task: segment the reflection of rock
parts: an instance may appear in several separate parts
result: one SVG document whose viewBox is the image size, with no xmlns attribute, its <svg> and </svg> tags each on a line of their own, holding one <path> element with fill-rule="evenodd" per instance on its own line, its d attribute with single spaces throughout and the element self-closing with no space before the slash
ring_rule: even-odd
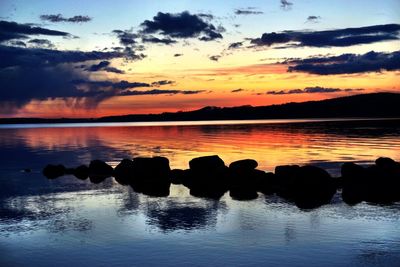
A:
<svg viewBox="0 0 400 267">
<path fill-rule="evenodd" d="M 99 183 L 103 181 L 107 178 L 112 176 L 113 172 L 113 168 L 109 165 L 103 161 L 99 160 L 94 160 L 90 162 L 89 167 L 89 177 L 91 182 L 94 183 Z"/>
<path fill-rule="evenodd" d="M 157 157 L 149 158 L 139 157 L 133 159 L 133 164 L 132 170 L 133 178 L 130 182 L 130 184 L 135 191 L 138 192 L 153 196 L 169 196 L 170 178 L 170 171 L 169 160 L 164 157 Z"/>
<path fill-rule="evenodd" d="M 228 177 L 228 169 L 225 165 L 222 159 L 215 155 L 216 156 L 206 156 L 192 159 L 189 163 L 190 169 L 187 173 L 187 177 L 185 177 L 185 181 L 182 183 L 190 189 L 190 194 L 194 196 L 201 197 L 209 198 L 218 199 L 223 196 L 228 189 L 228 185 L 227 181 Z"/>
<path fill-rule="evenodd" d="M 147 224 L 153 225 L 166 232 L 184 230 L 197 230 L 216 225 L 218 211 L 222 211 L 226 209 L 225 202 L 207 200 L 199 202 L 185 203 L 180 203 L 173 200 L 167 200 L 162 206 L 158 202 L 150 203 L 146 206 L 147 210 L 146 214 L 148 218 Z"/>
<path fill-rule="evenodd" d="M 89 174 L 89 169 L 86 165 L 83 165 L 76 167 L 73 173 L 75 177 L 81 180 L 84 180 L 88 178 Z"/>
<path fill-rule="evenodd" d="M 336 191 L 336 187 L 333 178 L 323 169 L 313 166 L 277 166 L 275 173 L 279 184 L 278 187 L 278 194 L 283 197 L 295 203 L 300 208 L 304 208 L 306 209 L 319 207 L 324 204 L 329 204 Z"/>
<path fill-rule="evenodd" d="M 49 179 L 54 179 L 64 175 L 65 173 L 66 168 L 62 165 L 60 164 L 58 165 L 48 164 L 43 170 L 42 172 L 44 176 L 45 176 Z"/>
<path fill-rule="evenodd" d="M 349 204 L 356 204 L 362 201 L 364 201 L 381 204 L 388 204 L 393 202 L 400 201 L 400 163 L 397 162 L 389 158 L 378 158 L 374 165 L 364 168 L 353 163 L 347 163 L 343 164 L 342 169 L 343 184 L 342 197 L 345 202 Z"/>
<path fill-rule="evenodd" d="M 130 181 L 132 181 L 134 175 L 133 172 L 134 172 L 133 161 L 129 159 L 124 159 L 115 167 L 114 172 L 114 176 L 117 182 L 123 185 L 125 185 L 129 184 Z"/>
</svg>

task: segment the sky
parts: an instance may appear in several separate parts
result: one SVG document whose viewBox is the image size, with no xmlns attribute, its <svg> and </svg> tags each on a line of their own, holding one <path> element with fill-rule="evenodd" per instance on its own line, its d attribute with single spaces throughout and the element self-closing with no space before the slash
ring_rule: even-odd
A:
<svg viewBox="0 0 400 267">
<path fill-rule="evenodd" d="M 335 0 L 325 1 L 303 0 L 225 1 L 179 1 L 175 0 L 145 1 L 100 0 L 94 1 L 49 1 L 45 0 L 23 1 L 0 0 L 0 117 L 97 117 L 114 115 L 171 112 L 192 110 L 208 106 L 230 106 L 251 105 L 255 106 L 324 99 L 363 93 L 400 91 L 400 1 L 396 0 Z"/>
</svg>

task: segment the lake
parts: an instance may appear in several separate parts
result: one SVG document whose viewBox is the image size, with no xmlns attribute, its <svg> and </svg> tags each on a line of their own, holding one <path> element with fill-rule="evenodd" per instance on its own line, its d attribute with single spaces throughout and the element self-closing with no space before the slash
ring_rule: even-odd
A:
<svg viewBox="0 0 400 267">
<path fill-rule="evenodd" d="M 91 184 L 89 180 L 79 180 L 70 175 L 53 180 L 46 179 L 40 172 L 47 163 L 63 164 L 69 167 L 87 164 L 93 159 L 101 159 L 115 167 L 122 159 L 140 156 L 164 156 L 170 159 L 171 168 L 188 168 L 188 161 L 195 157 L 218 154 L 228 164 L 236 160 L 249 158 L 257 160 L 261 170 L 273 171 L 275 166 L 287 164 L 310 164 L 325 168 L 332 176 L 339 176 L 341 163 L 352 161 L 365 165 L 373 163 L 376 158 L 382 156 L 400 160 L 400 119 L 348 120 L 335 119 L 331 120 L 284 120 L 192 122 L 26 125 L 0 125 L 0 266 L 188 266 L 366 266 L 400 266 L 400 203 L 386 206 L 373 205 L 364 202 L 354 206 L 343 204 L 339 193 L 333 198 L 332 203 L 313 210 L 302 210 L 278 197 L 261 195 L 254 201 L 233 201 L 227 193 L 219 201 L 192 197 L 186 187 L 172 184 L 169 197 L 159 198 L 136 193 L 128 186 L 121 186 L 112 177 L 99 184 Z M 23 172 L 27 167 L 32 172 Z"/>
</svg>

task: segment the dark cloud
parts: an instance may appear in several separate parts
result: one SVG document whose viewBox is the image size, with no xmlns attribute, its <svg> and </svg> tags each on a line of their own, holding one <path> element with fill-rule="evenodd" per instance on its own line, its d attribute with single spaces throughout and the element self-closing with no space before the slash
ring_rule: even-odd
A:
<svg viewBox="0 0 400 267">
<path fill-rule="evenodd" d="M 176 43 L 178 41 L 168 38 L 159 38 L 152 36 L 148 37 L 143 37 L 142 40 L 143 43 L 155 43 L 168 45 Z"/>
<path fill-rule="evenodd" d="M 154 15 L 153 20 L 145 20 L 141 25 L 142 28 L 141 33 L 144 34 L 153 34 L 157 33 L 172 38 L 198 38 L 203 41 L 210 41 L 223 38 L 220 32 L 220 29 L 218 29 L 212 24 L 202 19 L 205 17 L 194 14 L 190 14 L 187 10 L 183 12 L 174 14 L 170 13 L 165 13 L 159 12 L 155 17 Z"/>
<path fill-rule="evenodd" d="M 389 53 L 371 51 L 363 55 L 349 54 L 344 54 L 339 56 L 323 57 L 315 57 L 302 60 L 297 60 L 287 61 L 286 63 L 294 65 L 288 67 L 288 72 L 303 72 L 313 74 L 323 75 L 348 74 L 370 72 L 391 71 L 400 70 L 400 51 L 397 51 Z"/>
<path fill-rule="evenodd" d="M 55 36 L 68 37 L 72 36 L 69 33 L 60 31 L 45 29 L 47 28 L 35 27 L 29 24 L 21 24 L 14 22 L 4 21 L 0 21 L 0 42 L 6 41 L 14 39 L 25 39 L 29 37 L 27 36 L 34 35 L 40 35 Z"/>
<path fill-rule="evenodd" d="M 212 14 L 204 13 L 201 13 L 197 14 L 199 17 L 210 20 L 214 19 L 214 16 Z"/>
<path fill-rule="evenodd" d="M 136 44 L 136 40 L 139 36 L 136 34 L 129 31 L 119 30 L 114 30 L 113 33 L 117 35 L 118 38 L 121 45 L 126 46 L 131 46 L 135 44 Z"/>
<path fill-rule="evenodd" d="M 15 46 L 26 47 L 26 43 L 22 41 L 18 40 L 12 40 L 14 41 L 9 41 L 9 44 Z"/>
<path fill-rule="evenodd" d="M 276 95 L 295 94 L 303 94 L 322 93 L 329 93 L 346 92 L 361 91 L 365 89 L 348 89 L 330 88 L 326 88 L 317 86 L 315 87 L 307 87 L 303 89 L 294 89 L 288 90 L 274 91 L 270 91 L 265 94 Z"/>
<path fill-rule="evenodd" d="M 222 57 L 219 55 L 212 55 L 214 56 L 210 56 L 209 59 L 213 61 L 217 61 Z"/>
<path fill-rule="evenodd" d="M 400 24 L 387 24 L 385 25 L 378 25 L 355 28 L 350 28 L 322 31 L 286 31 L 278 33 L 273 32 L 271 33 L 264 33 L 261 38 L 251 39 L 251 43 L 257 46 L 269 46 L 277 44 L 284 44 L 291 43 L 290 47 L 301 47 L 305 46 L 314 47 L 343 47 L 362 44 L 367 44 L 384 41 L 395 40 L 399 40 Z"/>
<path fill-rule="evenodd" d="M 77 51 L 66 51 L 38 48 L 25 48 L 5 46 L 0 45 L 0 68 L 9 67 L 47 67 L 53 66 L 64 63 L 75 63 L 93 60 L 105 60 L 115 58 L 121 58 L 125 56 L 125 54 L 120 52 L 105 52 L 93 51 L 89 52 Z"/>
<path fill-rule="evenodd" d="M 91 72 L 102 71 L 103 71 L 115 73 L 120 74 L 124 74 L 125 72 L 119 69 L 110 66 L 111 63 L 108 61 L 102 61 L 97 64 L 94 64 L 84 70 Z"/>
<path fill-rule="evenodd" d="M 235 42 L 230 44 L 229 43 L 228 49 L 236 49 L 242 46 L 243 44 L 243 42 Z"/>
<path fill-rule="evenodd" d="M 54 45 L 50 40 L 44 39 L 32 39 L 28 41 L 28 43 L 38 47 L 49 48 L 53 48 L 54 46 Z"/>
<path fill-rule="evenodd" d="M 151 86 L 157 87 L 165 85 L 168 85 L 175 84 L 175 81 L 167 80 L 162 80 L 158 81 L 151 83 Z"/>
<path fill-rule="evenodd" d="M 236 93 L 244 91 L 244 89 L 238 88 L 240 89 L 235 89 L 230 92 L 235 93 Z"/>
<path fill-rule="evenodd" d="M 312 15 L 307 17 L 307 22 L 309 22 L 316 23 L 320 21 L 321 17 L 320 16 L 316 16 Z"/>
<path fill-rule="evenodd" d="M 59 99 L 67 100 L 65 103 L 71 103 L 71 99 L 77 100 L 76 104 L 78 103 L 81 107 L 90 108 L 94 107 L 100 102 L 124 90 L 137 87 L 149 87 L 150 85 L 146 83 L 119 82 L 119 83 L 106 82 L 96 83 L 79 83 L 75 81 L 88 81 L 88 73 L 82 70 L 84 61 L 102 60 L 106 60 L 125 57 L 125 54 L 120 52 L 102 52 L 94 51 L 90 52 L 76 51 L 63 51 L 40 48 L 29 48 L 13 47 L 0 45 L 0 89 L 0 113 L 12 112 L 34 100 Z M 99 66 L 104 69 L 111 68 L 107 63 L 103 63 Z M 79 64 L 79 68 L 75 67 Z"/>
<path fill-rule="evenodd" d="M 293 4 L 292 2 L 285 0 L 280 0 L 280 5 L 282 9 L 286 10 L 290 10 L 292 8 Z"/>
<path fill-rule="evenodd" d="M 184 55 L 180 53 L 176 53 L 175 55 L 174 53 L 174 57 L 180 57 Z"/>
<path fill-rule="evenodd" d="M 237 15 L 257 15 L 262 14 L 265 12 L 254 10 L 252 10 L 253 8 L 249 9 L 235 9 L 234 13 Z"/>
<path fill-rule="evenodd" d="M 79 23 L 88 22 L 92 20 L 92 18 L 88 16 L 77 15 L 72 17 L 67 18 L 62 16 L 61 14 L 57 14 L 55 15 L 41 15 L 40 18 L 41 20 L 55 23 L 60 22 L 64 22 Z"/>
</svg>

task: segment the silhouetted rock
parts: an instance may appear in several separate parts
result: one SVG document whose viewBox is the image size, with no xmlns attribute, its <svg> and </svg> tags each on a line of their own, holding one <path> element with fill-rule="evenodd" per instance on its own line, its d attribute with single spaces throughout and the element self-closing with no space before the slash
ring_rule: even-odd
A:
<svg viewBox="0 0 400 267">
<path fill-rule="evenodd" d="M 255 160 L 246 159 L 237 161 L 231 163 L 229 167 L 229 177 L 228 181 L 229 193 L 232 198 L 238 200 L 249 200 L 254 199 L 258 197 L 257 191 L 257 187 L 261 173 L 265 173 L 263 171 L 255 170 L 258 164 Z"/>
<path fill-rule="evenodd" d="M 228 169 L 225 165 L 222 159 L 215 155 L 211 156 L 206 156 L 192 159 L 189 163 L 190 169 L 187 173 L 187 178 L 186 176 L 183 184 L 190 189 L 190 194 L 197 197 L 202 197 L 209 198 L 218 199 L 224 195 L 228 190 Z"/>
<path fill-rule="evenodd" d="M 377 159 L 376 159 L 375 163 L 378 167 L 387 169 L 391 169 L 394 168 L 399 167 L 399 163 L 390 158 L 386 157 L 381 157 Z"/>
<path fill-rule="evenodd" d="M 43 175 L 49 179 L 54 179 L 64 175 L 65 173 L 65 169 L 66 169 L 63 165 L 59 164 L 59 165 L 48 164 L 42 171 Z"/>
<path fill-rule="evenodd" d="M 115 167 L 113 175 L 118 183 L 125 185 L 129 184 L 134 178 L 134 165 L 132 160 L 128 159 L 124 159 Z"/>
<path fill-rule="evenodd" d="M 255 169 L 258 165 L 257 161 L 252 159 L 243 159 L 245 160 L 240 160 L 232 162 L 229 166 L 229 169 L 233 171 L 246 171 Z"/>
<path fill-rule="evenodd" d="M 277 190 L 277 183 L 275 174 L 270 172 L 268 173 L 258 170 L 254 170 L 256 176 L 257 186 L 256 184 L 257 191 L 262 193 L 268 195 L 274 194 Z"/>
<path fill-rule="evenodd" d="M 205 156 L 192 159 L 189 163 L 190 169 L 195 172 L 216 171 L 227 168 L 226 167 L 224 161 L 217 155 L 213 155 L 211 156 Z"/>
<path fill-rule="evenodd" d="M 188 176 L 188 174 L 189 170 L 176 169 L 172 169 L 170 173 L 170 177 L 171 183 L 176 184 L 183 184 L 185 180 Z"/>
<path fill-rule="evenodd" d="M 133 158 L 133 178 L 129 183 L 136 192 L 140 192 L 147 195 L 154 196 L 169 196 L 170 180 L 170 174 L 171 170 L 169 164 L 169 160 L 164 157 L 157 157 L 149 158 L 143 157 Z"/>
<path fill-rule="evenodd" d="M 82 165 L 75 168 L 73 175 L 77 178 L 81 180 L 84 180 L 88 178 L 89 174 L 89 170 L 88 166 L 84 165 Z"/>
<path fill-rule="evenodd" d="M 89 167 L 89 178 L 92 183 L 99 183 L 103 181 L 107 178 L 112 176 L 113 172 L 113 168 L 109 165 L 103 161 L 99 160 L 94 160 L 90 162 Z"/>
<path fill-rule="evenodd" d="M 342 198 L 344 202 L 350 205 L 354 205 L 364 200 L 366 192 L 367 184 L 367 178 L 365 169 L 361 166 L 351 162 L 347 162 L 342 165 L 341 169 L 342 179 Z"/>
<path fill-rule="evenodd" d="M 278 194 L 290 201 L 293 201 L 299 208 L 308 209 L 319 207 L 319 206 L 330 203 L 333 196 L 336 192 L 336 188 L 333 179 L 326 171 L 318 167 L 309 165 L 300 167 L 296 165 L 290 166 L 280 166 L 276 167 L 275 176 L 276 174 L 278 185 Z"/>
</svg>

